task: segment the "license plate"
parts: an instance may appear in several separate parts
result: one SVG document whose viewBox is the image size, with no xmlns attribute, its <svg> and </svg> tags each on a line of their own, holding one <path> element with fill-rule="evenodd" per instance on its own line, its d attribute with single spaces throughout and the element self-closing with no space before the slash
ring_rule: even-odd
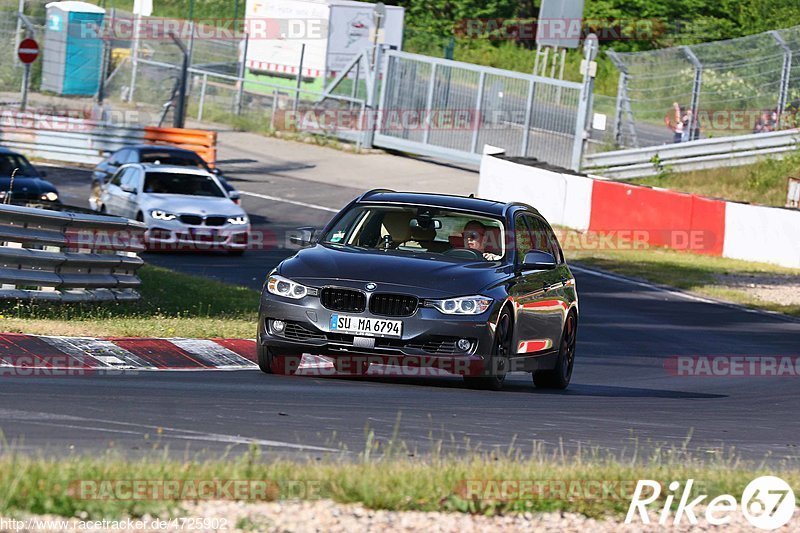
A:
<svg viewBox="0 0 800 533">
<path fill-rule="evenodd" d="M 362 336 L 381 337 L 401 337 L 402 333 L 402 321 L 396 320 L 389 320 L 345 315 L 333 314 L 330 320 L 330 331 L 335 332 L 351 334 Z"/>
</svg>

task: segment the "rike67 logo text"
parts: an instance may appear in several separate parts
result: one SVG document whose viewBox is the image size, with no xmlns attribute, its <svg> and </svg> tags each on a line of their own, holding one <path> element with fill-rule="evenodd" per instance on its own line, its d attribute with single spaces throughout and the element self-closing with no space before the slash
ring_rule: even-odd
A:
<svg viewBox="0 0 800 533">
<path fill-rule="evenodd" d="M 693 479 L 688 479 L 682 490 L 680 481 L 672 481 L 668 486 L 669 491 L 659 514 L 658 524 L 667 526 L 671 519 L 673 525 L 679 525 L 684 518 L 692 525 L 698 525 L 697 506 L 705 506 L 704 517 L 708 524 L 718 526 L 730 523 L 735 512 L 740 511 L 752 526 L 765 530 L 777 529 L 789 523 L 795 511 L 795 496 L 791 487 L 783 479 L 773 476 L 764 476 L 751 481 L 742 492 L 741 507 L 734 496 L 726 494 L 720 495 L 705 503 L 709 495 L 702 495 L 692 498 Z M 643 524 L 651 524 L 647 506 L 658 501 L 662 491 L 661 483 L 653 480 L 638 480 L 625 521 L 627 525 L 635 521 L 637 514 Z M 672 519 L 673 505 L 677 499 L 677 503 Z"/>
</svg>

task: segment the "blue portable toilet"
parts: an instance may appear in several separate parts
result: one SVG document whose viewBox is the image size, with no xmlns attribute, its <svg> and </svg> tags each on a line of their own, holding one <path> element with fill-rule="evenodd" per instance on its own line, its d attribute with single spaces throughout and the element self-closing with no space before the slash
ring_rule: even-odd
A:
<svg viewBox="0 0 800 533">
<path fill-rule="evenodd" d="M 103 37 L 102 28 L 105 10 L 95 5 L 81 1 L 67 0 L 46 4 L 47 13 L 43 51 L 43 60 L 41 89 L 63 95 L 93 95 L 98 91 L 103 57 Z"/>
</svg>

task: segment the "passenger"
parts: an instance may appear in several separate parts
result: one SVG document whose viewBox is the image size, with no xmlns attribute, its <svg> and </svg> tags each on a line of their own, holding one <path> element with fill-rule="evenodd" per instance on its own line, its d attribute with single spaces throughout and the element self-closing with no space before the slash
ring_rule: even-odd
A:
<svg viewBox="0 0 800 533">
<path fill-rule="evenodd" d="M 499 245 L 499 243 L 487 243 L 487 237 L 494 232 L 487 231 L 487 227 L 479 221 L 473 220 L 466 224 L 463 233 L 464 241 L 464 245 L 467 249 L 471 249 L 480 252 L 484 258 L 490 261 L 498 260 L 503 256 L 487 251 L 487 248 L 492 247 L 491 244 Z"/>
</svg>

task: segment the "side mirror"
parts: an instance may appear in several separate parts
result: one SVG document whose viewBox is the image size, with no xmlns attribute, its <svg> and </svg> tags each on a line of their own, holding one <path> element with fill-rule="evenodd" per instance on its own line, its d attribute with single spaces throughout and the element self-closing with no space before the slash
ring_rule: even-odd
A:
<svg viewBox="0 0 800 533">
<path fill-rule="evenodd" d="M 212 168 L 211 171 L 211 173 L 217 176 L 221 176 L 222 175 L 222 171 L 218 168 Z"/>
<path fill-rule="evenodd" d="M 120 187 L 122 191 L 131 194 L 137 194 L 136 188 L 129 185 L 123 185 Z"/>
<path fill-rule="evenodd" d="M 241 198 L 241 193 L 237 190 L 232 190 L 228 191 L 228 197 L 235 202 L 238 203 Z"/>
<path fill-rule="evenodd" d="M 525 254 L 523 265 L 526 269 L 533 270 L 550 270 L 556 268 L 556 261 L 553 255 L 547 252 L 539 251 L 530 251 Z"/>
<path fill-rule="evenodd" d="M 38 172 L 40 177 L 45 178 L 43 177 L 47 177 L 47 171 L 43 170 L 41 170 Z"/>
<path fill-rule="evenodd" d="M 304 228 L 299 228 L 289 236 L 289 240 L 291 243 L 304 248 L 310 246 L 313 242 L 314 228 L 310 227 L 302 227 Z"/>
</svg>

